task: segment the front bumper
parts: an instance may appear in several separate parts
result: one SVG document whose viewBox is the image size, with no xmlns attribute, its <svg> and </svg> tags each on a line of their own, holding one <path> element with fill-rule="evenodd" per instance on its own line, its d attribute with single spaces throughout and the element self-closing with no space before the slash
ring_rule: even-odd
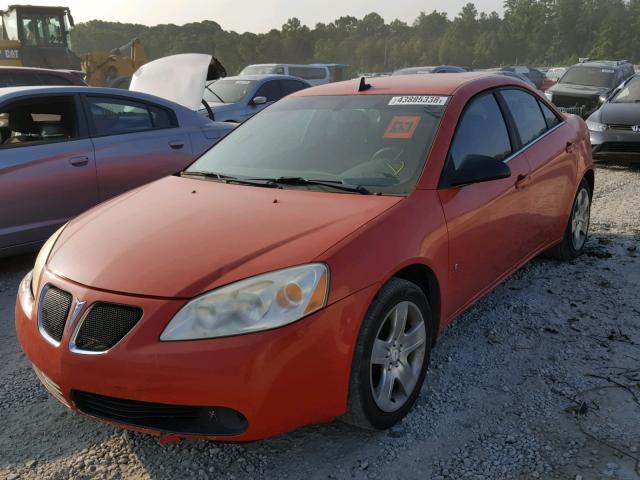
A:
<svg viewBox="0 0 640 480">
<path fill-rule="evenodd" d="M 247 441 L 270 437 L 305 425 L 330 421 L 346 411 L 351 360 L 361 321 L 378 288 L 375 284 L 293 324 L 274 330 L 239 336 L 215 339 L 172 342 L 160 342 L 159 338 L 165 326 L 185 303 L 185 299 L 162 299 L 119 294 L 91 289 L 55 275 L 44 269 L 41 285 L 49 284 L 72 294 L 74 300 L 86 302 L 85 309 L 97 301 L 139 306 L 144 312 L 143 318 L 122 340 L 106 353 L 99 355 L 76 353 L 69 348 L 73 326 L 66 325 L 59 347 L 49 343 L 40 333 L 36 316 L 38 305 L 31 298 L 29 288 L 21 288 L 16 305 L 16 331 L 21 346 L 50 391 L 59 393 L 59 399 L 69 407 L 121 427 L 172 438 L 204 438 L 212 440 Z M 186 432 L 163 428 L 141 427 L 118 419 L 95 415 L 76 402 L 83 393 L 117 400 L 170 405 L 230 409 L 246 419 L 246 427 L 242 433 L 201 434 L 196 431 Z"/>
<path fill-rule="evenodd" d="M 620 159 L 625 158 L 636 159 L 640 159 L 640 133 L 629 131 L 611 130 L 607 130 L 603 132 L 598 132 L 590 131 L 590 137 L 592 148 L 593 157 L 597 159 Z"/>
</svg>

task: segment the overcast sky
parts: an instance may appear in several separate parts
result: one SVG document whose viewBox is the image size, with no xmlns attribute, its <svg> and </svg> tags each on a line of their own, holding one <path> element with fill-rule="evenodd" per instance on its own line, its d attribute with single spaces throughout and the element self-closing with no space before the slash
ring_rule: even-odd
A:
<svg viewBox="0 0 640 480">
<path fill-rule="evenodd" d="M 434 9 L 447 12 L 453 18 L 469 0 L 294 0 L 108 0 L 99 2 L 83 0 L 33 0 L 27 3 L 38 5 L 68 5 L 77 23 L 94 19 L 151 25 L 168 23 L 181 24 L 200 21 L 206 19 L 218 22 L 225 30 L 265 32 L 273 28 L 279 28 L 291 17 L 296 16 L 305 24 L 312 28 L 317 22 L 329 22 L 341 16 L 350 15 L 360 18 L 366 14 L 374 11 L 378 13 L 388 22 L 397 18 L 411 23 L 422 11 L 430 12 Z M 479 11 L 497 11 L 502 14 L 502 0 L 476 0 L 475 4 Z M 0 3 L 0 9 L 5 4 Z"/>
</svg>

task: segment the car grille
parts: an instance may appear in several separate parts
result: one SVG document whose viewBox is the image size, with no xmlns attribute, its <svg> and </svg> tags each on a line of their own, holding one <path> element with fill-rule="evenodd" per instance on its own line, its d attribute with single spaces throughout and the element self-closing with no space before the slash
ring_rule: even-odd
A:
<svg viewBox="0 0 640 480">
<path fill-rule="evenodd" d="M 66 321 L 72 302 L 72 297 L 69 293 L 54 287 L 48 286 L 44 295 L 40 309 L 39 315 L 41 328 L 50 338 L 57 342 L 61 341 L 64 331 Z"/>
<path fill-rule="evenodd" d="M 597 153 L 625 153 L 640 154 L 640 143 L 628 142 L 612 142 L 603 144 Z"/>
<path fill-rule="evenodd" d="M 628 131 L 633 131 L 633 129 L 634 125 L 616 124 L 609 124 L 608 127 L 609 130 Z"/>
<path fill-rule="evenodd" d="M 157 430 L 166 433 L 174 433 L 198 435 L 237 435 L 247 430 L 248 422 L 244 416 L 234 410 L 223 407 L 201 407 L 153 403 L 116 398 L 78 391 L 72 391 L 72 398 L 78 409 L 86 414 L 124 424 Z"/>
<path fill-rule="evenodd" d="M 137 323 L 141 318 L 143 313 L 140 308 L 128 306 L 105 303 L 97 303 L 91 307 L 83 321 L 74 340 L 74 349 L 91 352 L 103 352 L 108 350 L 121 340 Z"/>
</svg>

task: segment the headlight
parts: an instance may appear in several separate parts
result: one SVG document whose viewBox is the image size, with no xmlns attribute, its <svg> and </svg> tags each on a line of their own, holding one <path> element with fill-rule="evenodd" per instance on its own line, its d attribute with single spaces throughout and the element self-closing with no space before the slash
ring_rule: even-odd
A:
<svg viewBox="0 0 640 480">
<path fill-rule="evenodd" d="M 45 243 L 41 249 L 36 259 L 33 271 L 31 285 L 31 291 L 34 298 L 39 289 L 39 285 L 42 272 L 52 250 L 56 242 L 66 225 L 57 230 Z"/>
<path fill-rule="evenodd" d="M 243 334 L 276 328 L 292 323 L 324 307 L 328 297 L 329 274 L 327 266 L 323 264 L 311 264 L 277 271 L 254 277 L 217 289 L 193 299 L 182 308 L 170 322 L 162 333 L 160 340 L 168 341 L 213 338 Z"/>
<path fill-rule="evenodd" d="M 607 129 L 607 125 L 597 122 L 589 120 L 588 119 L 586 123 L 588 128 L 591 131 L 598 132 L 602 132 L 606 130 Z"/>
<path fill-rule="evenodd" d="M 547 99 L 551 102 L 553 101 L 553 93 L 549 92 L 545 92 L 544 94 Z"/>
</svg>

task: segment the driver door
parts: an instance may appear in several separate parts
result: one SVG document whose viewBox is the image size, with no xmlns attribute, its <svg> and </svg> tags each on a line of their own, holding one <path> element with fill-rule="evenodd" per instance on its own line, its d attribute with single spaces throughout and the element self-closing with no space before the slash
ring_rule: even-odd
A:
<svg viewBox="0 0 640 480">
<path fill-rule="evenodd" d="M 454 291 L 454 301 L 448 315 L 458 312 L 495 285 L 526 257 L 525 239 L 528 235 L 530 206 L 527 196 L 523 194 L 520 183 L 528 177 L 530 169 L 525 154 L 512 155 L 512 139 L 495 95 L 491 92 L 475 97 L 465 108 L 457 127 L 443 176 L 453 175 L 467 155 L 482 155 L 507 162 L 512 175 L 508 178 L 456 187 L 440 188 L 439 195 L 449 232 L 450 266 L 449 274 Z"/>
</svg>

